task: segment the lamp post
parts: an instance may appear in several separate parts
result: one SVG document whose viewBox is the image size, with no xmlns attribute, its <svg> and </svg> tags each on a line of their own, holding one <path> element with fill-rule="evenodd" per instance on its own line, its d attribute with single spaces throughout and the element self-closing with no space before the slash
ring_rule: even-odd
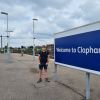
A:
<svg viewBox="0 0 100 100">
<path fill-rule="evenodd" d="M 9 35 L 7 35 L 8 39 L 8 45 L 9 43 L 8 48 L 8 55 L 10 52 L 10 33 L 14 31 L 9 31 L 9 30 L 5 32 L 9 33 Z"/>
<path fill-rule="evenodd" d="M 4 12 L 1 12 L 1 14 L 3 14 L 7 16 L 7 31 L 6 29 L 7 35 L 7 52 L 9 55 L 9 40 L 8 27 L 8 13 Z"/>
<path fill-rule="evenodd" d="M 2 35 L 0 36 L 1 38 L 1 51 L 2 49 Z"/>
<path fill-rule="evenodd" d="M 33 60 L 35 60 L 35 39 L 36 39 L 34 35 L 35 34 L 34 31 L 34 21 L 38 21 L 38 19 L 33 18 Z"/>
</svg>

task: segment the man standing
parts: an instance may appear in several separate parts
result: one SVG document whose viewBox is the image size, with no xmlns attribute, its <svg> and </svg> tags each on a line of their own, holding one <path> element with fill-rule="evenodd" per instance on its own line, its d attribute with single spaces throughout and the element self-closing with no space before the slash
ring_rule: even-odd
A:
<svg viewBox="0 0 100 100">
<path fill-rule="evenodd" d="M 51 82 L 48 80 L 47 71 L 47 69 L 49 61 L 49 52 L 47 51 L 45 46 L 42 46 L 42 51 L 39 52 L 38 63 L 39 61 L 39 80 L 36 82 L 38 83 L 42 82 L 42 78 L 43 70 L 44 68 L 45 75 L 44 73 L 45 77 L 45 81 L 47 82 Z"/>
</svg>

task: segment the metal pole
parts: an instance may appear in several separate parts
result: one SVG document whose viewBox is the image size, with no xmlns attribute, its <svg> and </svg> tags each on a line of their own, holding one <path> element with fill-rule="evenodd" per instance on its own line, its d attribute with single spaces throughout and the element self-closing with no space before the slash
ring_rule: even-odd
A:
<svg viewBox="0 0 100 100">
<path fill-rule="evenodd" d="M 2 48 L 2 34 L 1 36 L 1 50 Z"/>
<path fill-rule="evenodd" d="M 10 33 L 14 31 L 10 31 L 8 30 L 7 32 L 8 36 L 7 34 L 8 44 L 8 54 L 10 54 Z"/>
<path fill-rule="evenodd" d="M 8 13 L 7 15 L 7 54 L 11 53 L 9 51 L 9 39 L 8 28 Z"/>
<path fill-rule="evenodd" d="M 9 42 L 8 30 L 8 13 L 4 12 L 1 12 L 1 14 L 3 14 L 7 16 L 7 31 L 6 29 L 7 33 L 7 54 L 9 54 L 9 44 L 8 40 Z"/>
<path fill-rule="evenodd" d="M 57 81 L 58 80 L 57 69 L 57 64 L 54 64 L 55 70 L 54 80 Z"/>
<path fill-rule="evenodd" d="M 34 18 L 33 20 L 33 60 L 35 60 L 35 52 L 34 47 L 35 49 L 34 39 L 35 41 L 34 36 Z"/>
<path fill-rule="evenodd" d="M 86 72 L 86 100 L 90 100 L 90 73 Z"/>
<path fill-rule="evenodd" d="M 35 27 L 34 23 L 35 25 L 34 21 L 37 21 L 39 19 L 33 19 L 33 55 L 33 60 L 35 60 L 35 41 L 34 30 L 34 25 Z"/>
</svg>

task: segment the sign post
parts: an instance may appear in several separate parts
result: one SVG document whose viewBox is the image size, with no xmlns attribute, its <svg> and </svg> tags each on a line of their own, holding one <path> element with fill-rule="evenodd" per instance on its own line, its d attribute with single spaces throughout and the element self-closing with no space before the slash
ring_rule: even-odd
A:
<svg viewBox="0 0 100 100">
<path fill-rule="evenodd" d="M 58 78 L 57 73 L 57 64 L 54 64 L 55 70 L 54 74 L 55 72 L 54 79 L 56 82 Z"/>
<path fill-rule="evenodd" d="M 86 100 L 90 100 L 90 73 L 86 72 Z"/>
</svg>

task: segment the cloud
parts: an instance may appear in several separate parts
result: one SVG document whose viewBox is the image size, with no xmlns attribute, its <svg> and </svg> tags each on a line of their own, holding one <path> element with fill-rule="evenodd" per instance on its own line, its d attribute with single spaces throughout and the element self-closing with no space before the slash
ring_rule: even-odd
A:
<svg viewBox="0 0 100 100">
<path fill-rule="evenodd" d="M 37 45 L 48 43 L 53 43 L 53 34 L 58 32 L 61 31 L 69 29 L 92 22 L 100 20 L 100 12 L 99 14 L 100 8 L 100 1 L 98 0 L 93 1 L 89 0 L 82 0 L 84 1 L 76 0 L 0 0 L 0 11 L 4 11 L 9 13 L 9 30 L 13 30 L 14 32 L 10 34 L 12 39 L 11 40 L 11 45 L 13 46 L 28 45 L 32 45 L 33 43 L 32 39 L 33 37 L 33 18 L 37 18 L 38 20 L 39 21 L 35 21 L 35 35 L 34 35 L 37 39 L 36 38 L 35 42 Z M 6 31 L 5 33 L 6 27 L 6 16 L 0 14 L 0 30 L 3 35 L 6 35 Z M 42 38 L 42 42 L 38 42 L 41 41 Z M 43 41 L 44 38 L 44 43 Z M 49 42 L 46 42 L 47 41 Z"/>
<path fill-rule="evenodd" d="M 81 8 L 84 14 L 83 19 L 89 21 L 89 22 L 98 21 L 100 20 L 100 12 L 99 14 L 100 8 L 100 1 L 98 0 L 92 1 L 92 2 L 89 0 L 86 2 L 85 3 L 82 7 L 81 5 Z"/>
</svg>

